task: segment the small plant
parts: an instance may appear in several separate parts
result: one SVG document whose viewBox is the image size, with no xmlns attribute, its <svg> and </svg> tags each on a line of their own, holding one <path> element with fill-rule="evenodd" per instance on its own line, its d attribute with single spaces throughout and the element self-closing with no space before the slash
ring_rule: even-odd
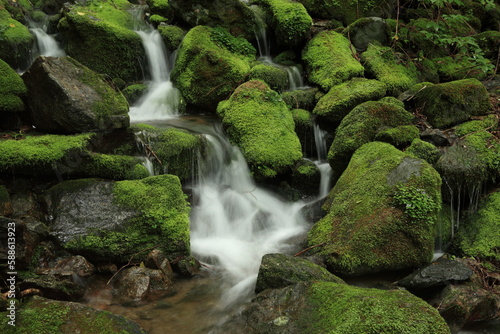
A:
<svg viewBox="0 0 500 334">
<path fill-rule="evenodd" d="M 410 184 L 396 184 L 393 197 L 397 205 L 402 206 L 408 217 L 418 221 L 426 221 L 433 222 L 431 219 L 432 213 L 440 208 L 440 204 L 435 201 L 425 190 Z"/>
<path fill-rule="evenodd" d="M 211 41 L 218 45 L 219 47 L 224 48 L 230 51 L 230 52 L 240 54 L 244 56 L 251 57 L 255 55 L 256 51 L 254 47 L 245 39 L 241 37 L 236 37 L 230 34 L 225 28 L 219 26 L 214 28 L 213 27 L 210 37 Z"/>
</svg>

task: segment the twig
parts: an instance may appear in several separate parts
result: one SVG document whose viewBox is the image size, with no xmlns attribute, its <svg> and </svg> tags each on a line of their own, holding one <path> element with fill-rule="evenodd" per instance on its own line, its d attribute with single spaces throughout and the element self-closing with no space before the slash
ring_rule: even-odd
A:
<svg viewBox="0 0 500 334">
<path fill-rule="evenodd" d="M 156 154 L 151 148 L 149 145 L 145 144 L 144 145 L 144 146 L 150 154 L 152 154 L 156 159 L 159 163 L 161 165 L 163 165 L 162 161 L 160 160 Z"/>
<path fill-rule="evenodd" d="M 311 249 L 318 247 L 320 247 L 326 245 L 326 243 L 322 243 L 320 244 L 314 245 L 303 250 L 294 255 L 294 257 L 296 257 L 306 252 Z"/>
</svg>

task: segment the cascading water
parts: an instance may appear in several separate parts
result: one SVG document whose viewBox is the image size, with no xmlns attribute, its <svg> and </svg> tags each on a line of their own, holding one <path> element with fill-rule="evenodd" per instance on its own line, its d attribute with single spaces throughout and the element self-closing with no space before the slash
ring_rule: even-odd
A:
<svg viewBox="0 0 500 334">
<path fill-rule="evenodd" d="M 32 51 L 32 58 L 34 59 L 39 55 L 55 57 L 62 57 L 66 56 L 65 52 L 59 45 L 54 36 L 47 33 L 48 27 L 47 17 L 39 22 L 36 22 L 32 20 L 28 20 L 29 28 L 30 32 L 35 36 L 36 42 Z"/>
<path fill-rule="evenodd" d="M 320 171 L 321 177 L 318 199 L 321 199 L 327 196 L 330 189 L 331 178 L 331 174 L 332 170 L 327 160 L 327 148 L 325 139 L 327 132 L 320 128 L 318 124 L 315 121 L 314 126 L 314 133 L 317 155 L 317 160 L 315 163 Z"/>
<path fill-rule="evenodd" d="M 175 88 L 170 80 L 171 65 L 175 60 L 175 53 L 170 53 L 165 46 L 158 31 L 148 24 L 143 23 L 136 32 L 140 35 L 146 53 L 151 80 L 148 84 L 148 88 L 147 92 L 139 101 L 137 105 L 131 107 L 129 114 L 132 121 L 161 120 L 174 118 L 179 115 L 179 107 L 180 95 L 179 91 Z"/>
</svg>

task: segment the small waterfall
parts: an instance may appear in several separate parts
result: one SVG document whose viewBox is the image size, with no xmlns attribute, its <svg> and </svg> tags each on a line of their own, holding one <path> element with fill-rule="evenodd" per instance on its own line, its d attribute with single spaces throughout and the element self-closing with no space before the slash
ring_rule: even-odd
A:
<svg viewBox="0 0 500 334">
<path fill-rule="evenodd" d="M 222 272 L 228 285 L 222 298 L 223 306 L 228 306 L 251 294 L 254 288 L 262 255 L 269 253 L 291 251 L 290 239 L 305 232 L 306 224 L 299 212 L 303 206 L 303 202 L 285 203 L 273 194 L 257 186 L 251 178 L 249 169 L 239 149 L 231 145 L 223 135 L 219 125 L 214 133 L 207 135 L 209 147 L 208 161 L 200 169 L 200 180 L 193 190 L 197 204 L 193 206 L 191 218 L 191 249 L 193 254 L 210 267 Z"/>
<path fill-rule="evenodd" d="M 318 124 L 314 121 L 314 135 L 316 147 L 317 156 L 317 160 L 315 163 L 320 171 L 321 178 L 318 199 L 322 199 L 328 195 L 330 189 L 331 177 L 332 168 L 327 161 L 327 150 L 326 139 L 325 139 L 327 132 L 321 129 Z"/>
<path fill-rule="evenodd" d="M 39 55 L 55 57 L 62 57 L 66 56 L 65 51 L 61 48 L 56 40 L 55 41 L 54 35 L 50 35 L 47 33 L 48 25 L 48 20 L 46 16 L 41 22 L 36 22 L 32 20 L 28 20 L 29 29 L 31 33 L 35 36 L 36 42 L 33 48 L 32 53 L 32 58 L 34 59 Z"/>
<path fill-rule="evenodd" d="M 286 66 L 285 68 L 288 74 L 290 85 L 289 91 L 290 90 L 294 90 L 306 88 L 306 86 L 304 86 L 302 75 L 298 67 L 296 66 Z"/>
<path fill-rule="evenodd" d="M 181 97 L 180 92 L 175 88 L 170 80 L 171 65 L 175 60 L 175 53 L 170 53 L 166 48 L 158 31 L 148 24 L 143 23 L 140 28 L 136 31 L 140 36 L 145 49 L 148 63 L 151 80 L 148 84 L 148 89 L 145 95 L 139 101 L 137 105 L 131 107 L 129 114 L 132 122 L 150 120 L 161 120 L 174 118 L 179 115 L 179 105 Z"/>
</svg>

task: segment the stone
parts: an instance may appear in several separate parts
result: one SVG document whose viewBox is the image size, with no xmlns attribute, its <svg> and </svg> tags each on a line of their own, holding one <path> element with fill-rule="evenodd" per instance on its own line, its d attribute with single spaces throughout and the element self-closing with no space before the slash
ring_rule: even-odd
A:
<svg viewBox="0 0 500 334">
<path fill-rule="evenodd" d="M 84 296 L 86 289 L 81 284 L 74 282 L 71 277 L 61 277 L 53 275 L 45 275 L 35 278 L 26 278 L 20 283 L 19 288 L 21 291 L 29 289 L 38 289 L 44 297 L 57 300 L 72 301 L 79 301 Z"/>
<path fill-rule="evenodd" d="M 88 277 L 93 275 L 95 271 L 95 267 L 82 256 L 78 255 L 74 256 L 70 256 L 57 259 L 50 267 L 46 267 L 37 269 L 35 273 L 45 275 L 69 276 L 74 277 L 74 275 L 81 277 Z"/>
<path fill-rule="evenodd" d="M 168 277 L 160 270 L 135 266 L 122 270 L 113 280 L 113 289 L 112 293 L 116 302 L 121 303 L 140 301 L 149 299 L 149 300 L 158 298 L 170 292 L 172 288 L 172 283 Z"/>
</svg>

